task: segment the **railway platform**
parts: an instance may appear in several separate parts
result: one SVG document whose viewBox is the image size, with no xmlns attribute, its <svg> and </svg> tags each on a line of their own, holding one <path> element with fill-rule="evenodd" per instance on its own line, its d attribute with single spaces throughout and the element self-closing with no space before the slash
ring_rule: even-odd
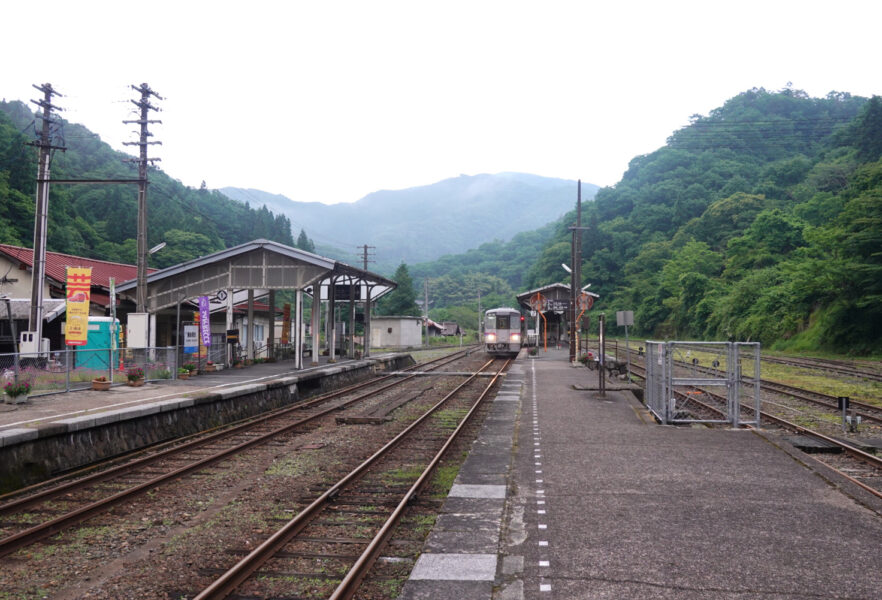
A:
<svg viewBox="0 0 882 600">
<path fill-rule="evenodd" d="M 184 380 L 167 380 L 136 387 L 116 385 L 105 391 L 84 390 L 34 396 L 27 403 L 12 405 L 0 404 L 0 493 L 17 489 L 92 463 L 254 416 L 288 405 L 305 396 L 340 387 L 368 376 L 378 370 L 395 370 L 414 363 L 409 354 L 389 353 L 368 358 L 330 363 L 324 357 L 317 366 L 293 371 L 289 362 L 265 363 L 241 369 L 225 369 Z"/>
<path fill-rule="evenodd" d="M 321 356 L 318 365 L 293 372 L 289 361 L 256 364 L 243 369 L 226 369 L 209 373 L 204 373 L 186 380 L 166 380 L 151 382 L 139 387 L 130 387 L 124 384 L 116 384 L 107 391 L 94 391 L 89 388 L 61 393 L 51 393 L 32 396 L 28 403 L 16 405 L 0 403 L 0 432 L 20 427 L 33 427 L 37 425 L 84 415 L 119 411 L 145 404 L 178 398 L 217 392 L 229 387 L 257 383 L 293 374 L 312 374 L 326 372 L 334 368 L 354 361 L 340 358 L 336 363 L 329 364 L 327 357 Z"/>
<path fill-rule="evenodd" d="M 522 353 L 494 403 L 492 413 L 465 463 L 400 597 L 405 600 L 462 598 L 504 600 L 626 598 L 654 599 L 841 598 L 878 598 L 882 593 L 882 503 L 870 495 L 863 495 L 811 457 L 801 454 L 772 432 L 658 425 L 630 392 L 608 388 L 603 398 L 596 388 L 597 372 L 569 365 L 567 350 L 550 350 L 533 359 Z"/>
</svg>

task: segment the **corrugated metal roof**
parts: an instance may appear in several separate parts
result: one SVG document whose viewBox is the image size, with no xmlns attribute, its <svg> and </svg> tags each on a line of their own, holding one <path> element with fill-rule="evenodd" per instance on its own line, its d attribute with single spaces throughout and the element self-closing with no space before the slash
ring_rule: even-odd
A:
<svg viewBox="0 0 882 600">
<path fill-rule="evenodd" d="M 226 249 L 160 270 L 151 270 L 151 275 L 148 279 L 148 283 L 152 283 L 198 267 L 224 261 L 239 255 L 259 249 L 265 248 L 286 256 L 314 265 L 329 269 L 334 267 L 334 261 L 302 250 L 286 246 L 277 242 L 263 239 L 258 239 Z M 133 281 L 125 285 L 117 286 L 120 291 L 126 291 L 136 288 L 137 282 Z M 131 279 L 136 279 L 136 273 Z"/>
<path fill-rule="evenodd" d="M 109 278 L 114 277 L 117 284 L 137 278 L 137 266 L 81 257 L 60 253 L 46 251 L 46 276 L 54 280 L 60 285 L 64 285 L 66 281 L 66 267 L 92 267 L 92 285 L 109 288 Z M 24 264 L 33 269 L 33 249 L 0 244 L 0 252 Z M 147 269 L 151 273 L 157 269 Z"/>
<path fill-rule="evenodd" d="M 25 320 L 29 319 L 30 315 L 31 302 L 30 298 L 9 298 L 9 307 L 12 313 L 12 318 L 18 320 Z M 48 322 L 64 312 L 66 308 L 66 301 L 63 299 L 43 299 L 43 311 L 44 319 Z M 0 319 L 7 319 L 7 310 L 6 299 L 0 301 Z"/>
</svg>

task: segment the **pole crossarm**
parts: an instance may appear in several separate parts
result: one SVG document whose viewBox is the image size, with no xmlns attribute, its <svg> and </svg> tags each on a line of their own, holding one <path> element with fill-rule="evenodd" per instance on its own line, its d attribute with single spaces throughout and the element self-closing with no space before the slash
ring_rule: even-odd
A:
<svg viewBox="0 0 882 600">
<path fill-rule="evenodd" d="M 133 183 L 135 184 L 140 183 L 144 180 L 138 179 L 47 179 L 45 180 L 39 179 L 36 181 L 41 182 L 57 184 L 126 184 Z"/>
</svg>

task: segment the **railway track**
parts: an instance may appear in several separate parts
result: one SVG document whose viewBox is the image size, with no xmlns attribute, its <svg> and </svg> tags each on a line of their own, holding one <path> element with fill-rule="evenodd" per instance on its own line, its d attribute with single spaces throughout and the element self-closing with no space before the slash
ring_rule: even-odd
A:
<svg viewBox="0 0 882 600">
<path fill-rule="evenodd" d="M 50 485 L 35 486 L 14 494 L 7 494 L 0 505 L 0 557 L 8 555 L 47 537 L 62 531 L 131 499 L 257 446 L 265 444 L 282 436 L 308 432 L 318 420 L 349 406 L 369 399 L 384 391 L 402 384 L 411 378 L 387 375 L 308 400 L 232 427 L 118 464 L 69 481 L 57 481 Z M 418 365 L 421 370 L 441 368 L 467 354 L 463 352 Z"/>
<path fill-rule="evenodd" d="M 815 370 L 831 372 L 837 375 L 851 377 L 872 381 L 882 381 L 882 364 L 876 369 L 874 364 L 867 361 L 863 363 L 854 361 L 782 356 L 778 357 L 766 355 L 761 355 L 761 362 L 792 366 Z M 709 346 L 695 345 L 692 349 L 715 354 L 718 350 Z M 616 352 L 626 352 L 624 348 L 616 345 Z M 638 350 L 630 349 L 631 355 L 638 354 Z"/>
<path fill-rule="evenodd" d="M 762 390 L 775 392 L 790 398 L 827 409 L 836 414 L 840 412 L 838 397 L 827 394 L 766 379 L 760 379 L 760 385 Z M 860 416 L 864 422 L 882 425 L 882 406 L 872 404 L 853 399 L 849 399 L 852 414 Z M 674 361 L 676 365 L 682 368 L 705 374 L 718 374 L 715 370 L 711 368 L 682 361 Z M 754 384 L 754 378 L 747 376 L 743 376 L 743 381 L 750 384 Z M 633 361 L 638 359 L 642 361 L 644 356 L 631 357 Z"/>
<path fill-rule="evenodd" d="M 796 357 L 779 357 L 763 356 L 761 360 L 767 362 L 827 371 L 832 371 L 839 374 L 844 374 L 874 381 L 882 381 L 882 371 L 868 368 L 868 366 L 859 365 L 851 361 L 828 359 L 812 359 Z"/>
<path fill-rule="evenodd" d="M 325 490 L 306 507 L 271 535 L 261 544 L 197 595 L 195 600 L 216 600 L 228 597 L 235 592 L 241 597 L 255 598 L 270 597 L 279 592 L 273 585 L 285 573 L 296 572 L 301 561 L 308 561 L 312 569 L 321 572 L 339 573 L 339 564 L 346 561 L 349 565 L 328 597 L 332 599 L 353 599 L 360 583 L 366 576 L 410 503 L 426 483 L 433 470 L 472 417 L 496 381 L 511 362 L 507 360 L 477 394 L 463 397 L 463 393 L 478 380 L 478 374 L 498 361 L 491 360 L 368 458 Z M 327 535 L 328 525 L 342 508 L 355 515 L 366 505 L 373 508 L 368 519 L 352 518 L 341 524 L 336 536 L 337 543 Z M 463 412 L 462 418 L 446 426 L 433 418 L 442 410 Z M 389 479 L 390 473 L 399 473 L 402 469 L 411 473 L 410 477 Z M 358 555 L 353 554 L 353 545 L 359 549 Z"/>
<path fill-rule="evenodd" d="M 761 420 L 781 428 L 814 439 L 839 450 L 851 459 L 865 466 L 856 470 L 853 463 L 843 468 L 828 461 L 822 461 L 842 477 L 878 498 L 882 498 L 882 458 L 866 452 L 843 440 L 825 434 L 764 411 L 760 411 Z M 726 397 L 698 386 L 688 386 L 697 393 L 684 392 L 675 390 L 674 394 L 684 404 L 697 405 L 701 411 L 713 413 L 722 419 L 726 417 L 726 409 L 727 401 Z M 862 471 L 864 476 L 856 477 L 849 473 L 845 469 L 855 472 Z M 752 413 L 754 409 L 748 405 L 742 405 L 742 409 Z M 714 404 L 702 401 L 701 396 L 712 400 Z M 636 369 L 645 371 L 640 365 Z M 870 481 L 871 485 L 864 481 Z"/>
</svg>

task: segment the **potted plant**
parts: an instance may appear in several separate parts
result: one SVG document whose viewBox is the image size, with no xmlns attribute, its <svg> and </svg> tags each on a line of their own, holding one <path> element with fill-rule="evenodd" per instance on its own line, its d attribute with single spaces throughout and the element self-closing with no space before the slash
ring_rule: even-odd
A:
<svg viewBox="0 0 882 600">
<path fill-rule="evenodd" d="M 212 372 L 216 370 L 215 368 L 215 364 L 211 361 L 210 360 L 206 362 L 205 371 L 208 372 Z"/>
<path fill-rule="evenodd" d="M 142 386 L 144 383 L 144 372 L 142 368 L 138 367 L 133 367 L 128 369 L 127 374 L 128 385 L 135 387 Z"/>
<path fill-rule="evenodd" d="M 233 361 L 233 367 L 239 369 L 243 368 L 244 366 L 243 361 L 237 359 Z"/>
<path fill-rule="evenodd" d="M 187 370 L 191 376 L 196 374 L 197 370 L 195 364 L 191 363 L 186 363 L 182 365 L 182 368 Z"/>
<path fill-rule="evenodd" d="M 105 376 L 100 376 L 93 379 L 91 383 L 92 390 L 97 391 L 106 391 L 110 389 L 112 382 Z"/>
<path fill-rule="evenodd" d="M 13 381 L 9 381 L 4 385 L 4 390 L 6 397 L 6 403 L 11 404 L 18 404 L 27 402 L 30 391 L 30 384 L 26 381 L 17 382 Z"/>
<path fill-rule="evenodd" d="M 182 367 L 181 366 L 178 370 L 178 379 L 180 379 L 185 380 L 189 378 L 190 374 L 190 373 L 189 369 Z"/>
</svg>

